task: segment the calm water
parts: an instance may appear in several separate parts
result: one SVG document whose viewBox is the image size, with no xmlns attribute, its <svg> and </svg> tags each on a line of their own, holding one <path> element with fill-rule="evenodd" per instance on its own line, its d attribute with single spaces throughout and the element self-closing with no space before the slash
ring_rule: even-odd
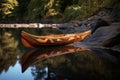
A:
<svg viewBox="0 0 120 80">
<path fill-rule="evenodd" d="M 21 42 L 20 37 L 20 32 L 23 30 L 30 32 L 34 34 L 39 34 L 43 35 L 55 33 L 59 34 L 60 32 L 56 30 L 52 30 L 52 31 L 48 29 L 43 30 L 39 29 L 2 29 L 1 27 L 0 32 L 0 80 L 118 80 L 120 75 L 120 53 L 110 50 L 100 49 L 96 48 L 92 49 L 88 49 L 77 47 L 71 46 L 73 45 L 65 46 L 49 47 L 34 49 L 29 49 L 24 47 Z"/>
</svg>

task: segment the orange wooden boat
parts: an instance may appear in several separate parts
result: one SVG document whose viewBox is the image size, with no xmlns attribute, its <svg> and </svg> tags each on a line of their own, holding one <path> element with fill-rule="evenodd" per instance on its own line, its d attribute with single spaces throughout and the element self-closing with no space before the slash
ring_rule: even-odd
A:
<svg viewBox="0 0 120 80">
<path fill-rule="evenodd" d="M 78 33 L 70 34 L 64 34 L 56 35 L 42 36 L 38 36 L 28 33 L 24 31 L 21 32 L 22 40 L 23 45 L 26 47 L 33 48 L 43 46 L 47 46 L 60 45 L 64 45 L 79 41 L 83 41 L 87 36 L 91 35 L 91 30 L 89 30 L 87 31 Z"/>
</svg>

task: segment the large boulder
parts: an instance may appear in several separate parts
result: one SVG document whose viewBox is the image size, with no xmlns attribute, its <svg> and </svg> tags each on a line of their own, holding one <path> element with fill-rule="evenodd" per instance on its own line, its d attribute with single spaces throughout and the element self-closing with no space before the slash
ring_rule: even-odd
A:
<svg viewBox="0 0 120 80">
<path fill-rule="evenodd" d="M 100 27 L 109 26 L 110 24 L 106 21 L 100 18 L 94 20 L 90 23 L 92 24 L 89 24 L 88 28 L 89 26 L 92 30 L 92 33 L 96 32 L 94 31 L 96 30 Z"/>
<path fill-rule="evenodd" d="M 118 40 L 120 35 L 120 23 L 114 23 L 109 26 L 101 27 L 96 30 L 92 35 L 85 40 L 83 41 L 86 43 L 98 45 L 103 46 L 108 46 L 106 47 L 111 46 L 118 44 L 120 41 L 120 40 L 118 41 L 116 41 L 116 38 Z M 115 44 L 112 43 L 113 41 L 114 43 Z"/>
</svg>

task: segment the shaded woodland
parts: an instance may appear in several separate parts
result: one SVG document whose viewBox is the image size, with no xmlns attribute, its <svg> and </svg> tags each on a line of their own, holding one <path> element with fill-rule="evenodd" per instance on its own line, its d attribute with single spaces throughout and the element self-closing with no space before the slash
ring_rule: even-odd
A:
<svg viewBox="0 0 120 80">
<path fill-rule="evenodd" d="M 115 10 L 120 9 L 120 4 L 119 0 L 25 0 L 27 1 L 21 0 L 0 0 L 0 20 L 1 24 L 3 22 L 9 23 L 16 22 L 41 22 L 52 21 L 56 21 L 57 19 L 57 22 L 65 21 L 76 20 L 80 20 L 87 17 L 91 16 L 97 13 L 100 9 L 105 8 L 113 10 L 113 9 Z"/>
</svg>

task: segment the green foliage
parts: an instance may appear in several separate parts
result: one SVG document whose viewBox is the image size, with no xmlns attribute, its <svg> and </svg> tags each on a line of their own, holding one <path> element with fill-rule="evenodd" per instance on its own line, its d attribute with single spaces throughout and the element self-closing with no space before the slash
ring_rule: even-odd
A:
<svg viewBox="0 0 120 80">
<path fill-rule="evenodd" d="M 0 0 L 0 17 L 1 19 L 5 19 L 10 18 L 11 15 L 11 18 L 15 17 L 15 19 L 31 22 L 40 22 L 41 19 L 59 20 L 64 21 L 62 20 L 66 20 L 69 21 L 67 20 L 79 19 L 87 17 L 91 15 L 97 10 L 102 7 L 109 6 L 107 7 L 116 8 L 120 8 L 120 4 L 119 0 L 25 0 L 27 1 L 21 0 Z M 18 4 L 19 2 L 19 6 Z M 16 8 L 17 6 L 17 10 Z"/>
<path fill-rule="evenodd" d="M 16 63 L 17 57 L 18 51 L 19 53 L 18 46 L 18 42 L 13 36 L 11 32 L 7 32 L 1 31 L 0 38 L 0 42 L 1 40 L 0 45 L 0 62 L 1 60 L 0 65 L 0 73 L 3 71 L 7 71 L 8 70 L 10 66 L 12 66 Z"/>
<path fill-rule="evenodd" d="M 18 0 L 19 5 L 16 10 L 16 16 L 19 20 L 24 21 L 24 17 L 26 16 L 25 13 L 26 15 L 27 7 L 28 5 L 31 0 L 25 0 L 27 1 L 22 0 Z"/>
<path fill-rule="evenodd" d="M 120 10 L 120 0 L 106 0 L 105 5 L 113 8 L 119 8 Z"/>
<path fill-rule="evenodd" d="M 16 6 L 17 8 L 18 4 L 17 0 L 1 0 L 0 3 L 1 7 L 0 5 L 0 12 L 1 14 L 0 15 L 3 17 L 1 18 L 5 18 L 7 15 L 11 15 L 13 12 L 13 11 L 15 8 Z"/>
<path fill-rule="evenodd" d="M 65 11 L 64 13 L 65 17 L 66 20 L 77 19 L 83 18 L 87 16 L 91 15 L 98 9 L 103 6 L 104 2 L 105 1 L 99 0 L 93 0 L 95 1 L 91 0 L 79 0 L 77 5 L 68 6 Z"/>
<path fill-rule="evenodd" d="M 46 18 L 47 17 L 59 15 L 60 8 L 59 1 L 60 0 L 31 0 L 27 8 L 28 9 L 27 12 L 27 18 L 25 19 L 33 21 L 38 21 L 42 18 Z"/>
<path fill-rule="evenodd" d="M 64 10 L 64 14 L 66 18 L 66 20 L 69 20 L 74 19 L 79 16 L 80 12 L 82 16 L 83 14 L 82 10 L 81 12 L 81 7 L 77 5 L 73 5 L 75 6 L 71 6 L 67 7 L 65 11 Z"/>
<path fill-rule="evenodd" d="M 27 13 L 27 17 L 26 19 L 30 21 L 38 21 L 43 18 L 55 18 L 53 17 L 61 18 L 65 20 L 78 19 L 91 15 L 93 13 L 99 8 L 103 6 L 104 6 L 104 4 L 105 0 L 104 1 L 102 0 L 35 0 L 37 1 L 31 0 L 27 8 L 28 9 Z"/>
<path fill-rule="evenodd" d="M 11 49 L 16 49 L 18 45 L 18 42 L 14 39 L 15 38 L 11 36 L 13 35 L 9 32 L 5 32 L 1 38 L 2 41 L 1 42 L 2 48 L 6 50 Z"/>
</svg>

